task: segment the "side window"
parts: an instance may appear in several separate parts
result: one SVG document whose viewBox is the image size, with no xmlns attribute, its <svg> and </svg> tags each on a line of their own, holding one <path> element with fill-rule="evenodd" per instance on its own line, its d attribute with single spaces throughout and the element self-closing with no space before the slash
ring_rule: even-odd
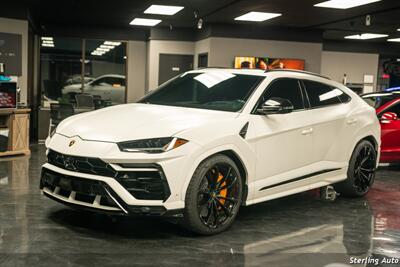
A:
<svg viewBox="0 0 400 267">
<path fill-rule="evenodd" d="M 342 102 L 339 97 L 345 93 L 339 89 L 332 87 L 328 85 L 317 82 L 305 80 L 303 82 L 306 90 L 311 108 L 328 106 L 331 105 L 343 103 Z M 343 101 L 346 102 L 348 101 Z"/>
<path fill-rule="evenodd" d="M 299 110 L 304 109 L 304 104 L 302 95 L 298 80 L 294 79 L 285 78 L 283 79 L 279 79 L 271 83 L 262 96 L 260 102 L 256 108 L 260 108 L 263 103 L 268 100 L 272 98 L 277 97 L 289 100 L 293 105 L 295 110 Z"/>
<path fill-rule="evenodd" d="M 108 78 L 106 77 L 102 78 L 101 78 L 95 81 L 94 81 L 92 85 L 96 86 L 100 86 L 106 84 L 108 84 Z"/>
<path fill-rule="evenodd" d="M 351 99 L 351 97 L 339 89 L 337 89 L 341 92 L 339 96 L 338 94 L 338 97 L 342 103 L 346 103 L 350 101 Z"/>
<path fill-rule="evenodd" d="M 121 86 L 126 86 L 125 82 L 126 84 L 126 82 L 124 78 L 117 78 L 117 79 L 116 83 L 120 85 Z"/>
</svg>

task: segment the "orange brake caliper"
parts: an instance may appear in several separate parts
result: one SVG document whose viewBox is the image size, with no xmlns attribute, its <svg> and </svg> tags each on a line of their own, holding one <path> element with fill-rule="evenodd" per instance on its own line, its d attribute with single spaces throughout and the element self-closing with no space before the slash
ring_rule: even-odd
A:
<svg viewBox="0 0 400 267">
<path fill-rule="evenodd" d="M 220 196 L 225 197 L 227 196 L 227 188 L 226 188 L 222 190 L 221 190 L 219 194 Z M 224 177 L 221 173 L 219 173 L 217 181 L 218 182 Z M 220 199 L 221 204 L 224 204 L 225 203 L 225 199 Z M 226 185 L 226 181 L 222 183 L 221 186 L 222 187 Z"/>
</svg>

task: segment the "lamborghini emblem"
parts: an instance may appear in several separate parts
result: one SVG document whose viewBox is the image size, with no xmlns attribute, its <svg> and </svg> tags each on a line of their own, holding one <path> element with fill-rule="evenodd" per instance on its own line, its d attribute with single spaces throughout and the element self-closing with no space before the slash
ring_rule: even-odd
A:
<svg viewBox="0 0 400 267">
<path fill-rule="evenodd" d="M 73 146 L 76 142 L 75 140 L 71 140 L 69 144 L 69 147 Z"/>
</svg>

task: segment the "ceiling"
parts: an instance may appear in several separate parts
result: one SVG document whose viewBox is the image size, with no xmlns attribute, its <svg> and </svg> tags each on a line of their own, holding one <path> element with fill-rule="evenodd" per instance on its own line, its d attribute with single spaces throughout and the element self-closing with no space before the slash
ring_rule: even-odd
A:
<svg viewBox="0 0 400 267">
<path fill-rule="evenodd" d="M 49 27 L 68 27 L 73 29 L 80 27 L 103 27 L 119 29 L 139 30 L 143 31 L 143 27 L 133 27 L 128 24 L 135 17 L 163 19 L 162 23 L 155 27 L 160 28 L 167 27 L 192 29 L 196 32 L 197 19 L 193 18 L 195 10 L 204 21 L 204 25 L 224 24 L 233 25 L 237 24 L 250 25 L 258 25 L 265 28 L 272 27 L 293 28 L 299 31 L 314 29 L 322 30 L 324 39 L 341 40 L 347 35 L 366 32 L 388 34 L 393 38 L 400 37 L 400 32 L 396 32 L 400 25 L 400 0 L 386 0 L 345 10 L 322 8 L 313 7 L 314 4 L 322 2 L 323 0 L 194 0 L 118 0 L 111 1 L 99 0 L 29 0 L 21 1 L 15 0 L 10 3 L 3 3 L 0 12 L 0 16 L 21 18 L 27 16 L 35 27 L 44 31 Z M 282 13 L 282 16 L 262 23 L 234 21 L 234 18 L 250 11 L 258 11 Z M 163 4 L 184 6 L 185 8 L 174 16 L 147 15 L 142 12 L 152 4 Z M 365 26 L 365 17 L 369 13 L 372 18 L 372 26 Z M 385 42 L 386 38 L 370 41 L 373 42 Z"/>
</svg>

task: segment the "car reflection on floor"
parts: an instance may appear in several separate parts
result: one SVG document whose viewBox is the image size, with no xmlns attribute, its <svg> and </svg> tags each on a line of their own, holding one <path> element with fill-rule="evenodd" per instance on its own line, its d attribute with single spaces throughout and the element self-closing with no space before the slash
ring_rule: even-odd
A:
<svg viewBox="0 0 400 267">
<path fill-rule="evenodd" d="M 33 146 L 31 157 L 0 160 L 0 266 L 29 265 L 50 265 L 65 264 L 82 266 L 105 265 L 130 265 L 134 263 L 140 265 L 163 265 L 182 264 L 194 266 L 206 264 L 236 266 L 329 266 L 333 263 L 349 265 L 349 257 L 400 257 L 400 169 L 385 168 L 378 171 L 375 186 L 365 199 L 349 199 L 339 198 L 333 203 L 320 200 L 310 193 L 305 193 L 242 208 L 236 222 L 231 229 L 216 236 L 200 237 L 184 231 L 174 223 L 154 218 L 139 218 L 111 217 L 72 210 L 57 203 L 50 202 L 40 195 L 38 186 L 40 173 L 40 166 L 45 160 L 45 150 L 43 146 Z"/>
</svg>

